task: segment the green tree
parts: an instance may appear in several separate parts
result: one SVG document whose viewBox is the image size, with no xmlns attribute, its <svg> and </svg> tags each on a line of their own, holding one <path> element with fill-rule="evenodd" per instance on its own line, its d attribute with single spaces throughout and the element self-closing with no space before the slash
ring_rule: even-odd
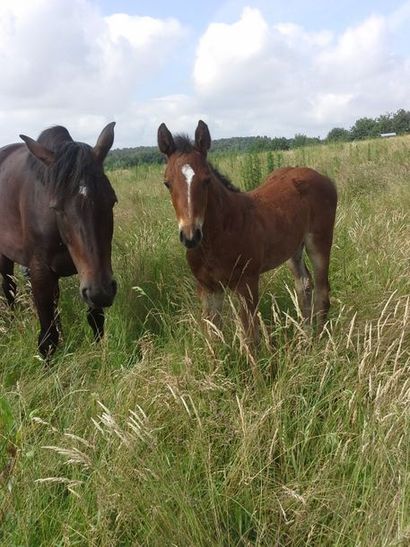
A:
<svg viewBox="0 0 410 547">
<path fill-rule="evenodd" d="M 378 126 L 376 120 L 366 117 L 364 117 L 357 120 L 351 129 L 350 134 L 351 132 L 352 139 L 364 139 L 375 136 L 379 135 Z"/>
<path fill-rule="evenodd" d="M 329 141 L 334 142 L 349 141 L 351 137 L 350 131 L 346 129 L 338 127 L 334 127 L 336 128 L 331 129 L 327 135 L 326 140 Z"/>
<path fill-rule="evenodd" d="M 410 112 L 403 109 L 399 109 L 393 116 L 393 120 L 392 126 L 394 131 L 399 134 L 410 132 Z"/>
<path fill-rule="evenodd" d="M 379 116 L 376 120 L 377 126 L 377 131 L 380 135 L 380 133 L 384 133 L 395 132 L 394 123 L 394 119 L 392 114 L 388 113 L 389 114 L 384 114 Z"/>
<path fill-rule="evenodd" d="M 296 133 L 292 141 L 292 148 L 297 148 L 301 147 L 306 146 L 308 141 L 308 137 L 304 134 L 302 134 L 298 133 L 297 135 Z"/>
</svg>

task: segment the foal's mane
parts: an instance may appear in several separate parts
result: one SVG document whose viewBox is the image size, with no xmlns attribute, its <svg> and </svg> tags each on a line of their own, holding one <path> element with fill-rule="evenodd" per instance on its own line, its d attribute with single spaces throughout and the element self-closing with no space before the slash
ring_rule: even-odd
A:
<svg viewBox="0 0 410 547">
<path fill-rule="evenodd" d="M 97 177 L 91 175 L 96 174 L 98 168 L 92 151 L 92 147 L 87 144 L 74 141 L 66 128 L 59 126 L 54 126 L 43 131 L 38 138 L 38 142 L 50 150 L 55 153 L 55 161 L 48 167 L 30 153 L 28 157 L 28 166 L 40 180 L 45 185 L 52 189 L 58 197 L 65 197 L 77 193 L 81 185 L 87 184 L 87 187 L 96 186 Z"/>
<path fill-rule="evenodd" d="M 183 134 L 179 134 L 174 137 L 174 143 L 176 148 L 175 152 L 179 154 L 187 154 L 192 152 L 196 150 L 196 148 L 188 135 Z M 208 164 L 211 170 L 215 177 L 224 187 L 233 192 L 241 192 L 241 190 L 232 183 L 229 178 L 219 172 L 220 171 L 216 168 L 208 161 Z"/>
</svg>

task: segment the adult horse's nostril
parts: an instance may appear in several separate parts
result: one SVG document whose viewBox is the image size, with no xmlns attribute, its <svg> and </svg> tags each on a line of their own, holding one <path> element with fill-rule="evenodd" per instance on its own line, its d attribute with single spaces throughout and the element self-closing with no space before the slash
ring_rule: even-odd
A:
<svg viewBox="0 0 410 547">
<path fill-rule="evenodd" d="M 82 298 L 86 301 L 88 300 L 88 291 L 89 291 L 88 287 L 83 287 L 81 290 L 81 294 Z"/>
<path fill-rule="evenodd" d="M 184 235 L 182 230 L 180 230 L 179 234 L 180 242 L 183 243 L 184 239 Z"/>
</svg>

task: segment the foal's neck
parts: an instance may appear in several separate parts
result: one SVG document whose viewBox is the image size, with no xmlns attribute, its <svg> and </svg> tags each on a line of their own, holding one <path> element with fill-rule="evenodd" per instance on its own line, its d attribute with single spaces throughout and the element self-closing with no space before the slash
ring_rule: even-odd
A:
<svg viewBox="0 0 410 547">
<path fill-rule="evenodd" d="M 209 241 L 220 235 L 227 223 L 232 217 L 234 212 L 238 209 L 240 200 L 238 198 L 243 194 L 228 189 L 218 177 L 218 173 L 212 173 L 211 180 L 209 186 L 207 204 L 203 229 L 204 239 Z"/>
</svg>

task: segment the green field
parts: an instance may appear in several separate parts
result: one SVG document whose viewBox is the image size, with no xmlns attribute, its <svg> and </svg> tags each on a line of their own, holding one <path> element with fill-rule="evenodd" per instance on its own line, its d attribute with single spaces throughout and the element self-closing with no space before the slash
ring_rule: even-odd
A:
<svg viewBox="0 0 410 547">
<path fill-rule="evenodd" d="M 302 148 L 273 157 L 281 165 L 308 165 L 334 178 L 340 195 L 331 267 L 332 303 L 329 322 L 321 339 L 312 339 L 304 333 L 296 310 L 292 278 L 284 267 L 263 276 L 260 307 L 262 338 L 257 356 L 248 353 L 237 318 L 235 298 L 226 298 L 224 330 L 210 339 L 203 327 L 195 289 L 178 236 L 174 213 L 162 181 L 162 166 L 147 166 L 109 174 L 120 201 L 115 210 L 114 269 L 120 291 L 107 316 L 107 336 L 101 345 L 93 344 L 76 278 L 61 280 L 64 340 L 48 368 L 36 354 L 37 322 L 29 291 L 19 274 L 19 301 L 14 314 L 0 300 L 0 545 L 101 545 L 207 546 L 410 545 L 410 388 L 409 355 L 410 232 L 410 136 L 395 139 Z M 247 156 L 216 156 L 218 168 L 244 188 Z M 267 155 L 259 155 L 262 173 L 267 170 Z"/>
</svg>

